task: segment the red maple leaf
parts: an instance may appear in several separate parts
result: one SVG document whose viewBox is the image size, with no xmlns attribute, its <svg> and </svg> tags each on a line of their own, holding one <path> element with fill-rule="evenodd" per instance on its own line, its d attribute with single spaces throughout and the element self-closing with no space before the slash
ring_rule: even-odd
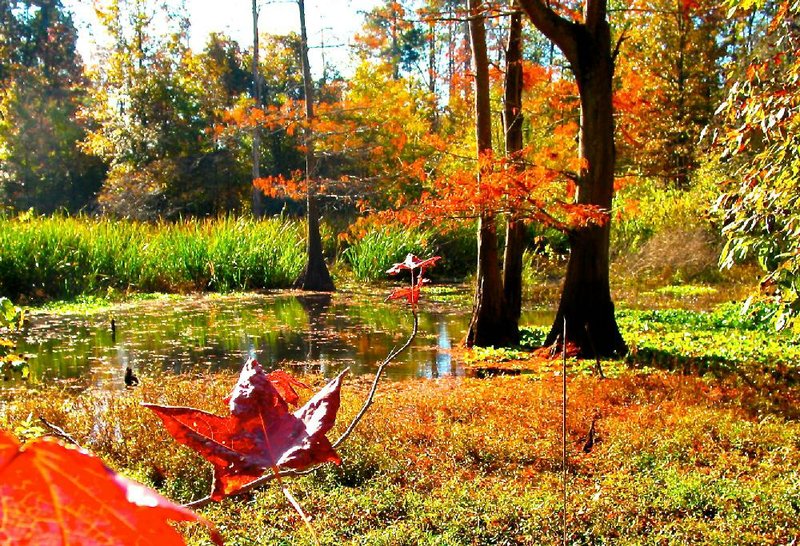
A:
<svg viewBox="0 0 800 546">
<path fill-rule="evenodd" d="M 209 522 L 188 509 L 175 504 L 149 488 L 120 476 L 106 466 L 99 458 L 80 448 L 64 445 L 51 438 L 36 439 L 23 445 L 11 434 L 0 430 L 0 544 L 13 544 L 158 545 L 168 546 L 185 544 L 181 536 L 167 521 L 198 521 L 209 527 L 213 541 L 221 546 L 222 539 Z"/>
<path fill-rule="evenodd" d="M 409 253 L 403 262 L 394 264 L 391 268 L 387 270 L 387 274 L 397 274 L 404 270 L 412 270 L 419 269 L 424 272 L 425 269 L 433 266 L 442 257 L 438 256 L 431 257 L 425 260 L 421 260 L 416 256 L 410 253 Z"/>
<path fill-rule="evenodd" d="M 257 361 L 250 359 L 243 368 L 237 384 L 229 398 L 230 416 L 222 417 L 198 409 L 145 404 L 161 418 L 170 434 L 179 442 L 196 450 L 214 465 L 215 482 L 211 498 L 218 501 L 259 477 L 269 468 L 282 467 L 299 470 L 324 462 L 340 464 L 341 460 L 325 435 L 333 427 L 340 402 L 340 387 L 346 370 L 329 383 L 296 412 L 289 413 L 287 404 Z"/>
<path fill-rule="evenodd" d="M 418 303 L 420 295 L 420 284 L 415 284 L 413 287 L 394 288 L 385 301 L 400 299 L 404 299 L 414 306 Z"/>
<path fill-rule="evenodd" d="M 296 407 L 299 401 L 299 396 L 294 387 L 310 389 L 311 387 L 292 376 L 283 370 L 279 369 L 267 374 L 267 377 L 283 399 L 289 404 Z M 225 398 L 225 402 L 229 404 L 232 394 Z"/>
<path fill-rule="evenodd" d="M 298 387 L 306 389 L 312 388 L 283 370 L 278 369 L 267 374 L 268 379 L 287 403 L 293 406 L 297 406 L 299 401 L 299 396 L 293 387 Z"/>
</svg>

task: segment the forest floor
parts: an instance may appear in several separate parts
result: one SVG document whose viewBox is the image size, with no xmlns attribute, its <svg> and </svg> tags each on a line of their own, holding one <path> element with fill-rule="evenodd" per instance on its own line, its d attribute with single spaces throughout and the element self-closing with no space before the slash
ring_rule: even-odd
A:
<svg viewBox="0 0 800 546">
<path fill-rule="evenodd" d="M 618 321 L 631 350 L 626 359 L 601 361 L 602 378 L 595 362 L 568 360 L 567 451 L 567 531 L 569 544 L 793 544 L 800 538 L 800 345 L 795 333 L 778 334 L 758 318 L 759 306 L 742 315 L 736 284 L 663 284 L 659 287 L 616 288 L 619 295 Z M 544 336 L 543 328 L 527 328 L 522 348 L 453 352 L 468 365 L 510 369 L 519 375 L 382 382 L 371 411 L 340 450 L 344 462 L 287 482 L 294 495 L 311 516 L 321 544 L 450 545 L 491 544 L 560 544 L 563 536 L 562 383 L 561 360 L 536 357 L 526 349 Z M 55 385 L 0 391 L 0 427 L 27 439 L 44 433 L 39 416 L 58 425 L 121 472 L 154 487 L 171 498 L 185 503 L 208 494 L 212 469 L 193 452 L 174 443 L 151 412 L 139 404 L 144 401 L 196 407 L 221 414 L 226 411 L 223 400 L 235 382 L 234 372 L 193 376 L 165 376 L 131 390 L 71 389 Z M 313 544 L 313 538 L 275 484 L 200 510 L 221 530 L 228 544 Z M 370 378 L 347 379 L 334 437 L 344 429 L 363 403 Z M 209 538 L 201 528 L 186 527 L 190 544 L 206 544 Z M 324 378 L 304 375 L 302 380 L 319 387 Z M 449 297 L 445 288 L 431 299 Z"/>
</svg>

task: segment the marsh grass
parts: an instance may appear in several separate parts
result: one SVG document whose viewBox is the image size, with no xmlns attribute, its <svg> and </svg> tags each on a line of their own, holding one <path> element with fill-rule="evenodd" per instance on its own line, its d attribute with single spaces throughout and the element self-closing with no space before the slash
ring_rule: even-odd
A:
<svg viewBox="0 0 800 546">
<path fill-rule="evenodd" d="M 360 281 L 369 281 L 382 280 L 386 278 L 386 271 L 393 263 L 402 262 L 408 253 L 424 256 L 430 253 L 433 232 L 429 231 L 410 231 L 398 226 L 380 226 L 371 230 L 351 243 L 349 247 L 343 252 L 343 259 L 348 264 L 355 278 Z"/>
<path fill-rule="evenodd" d="M 18 218 L 0 218 L 0 294 L 30 301 L 53 299 L 71 299 L 80 295 L 101 294 L 109 290 L 149 292 L 182 292 L 195 290 L 226 291 L 288 287 L 304 265 L 302 224 L 279 218 L 258 221 L 242 218 L 188 219 L 175 223 L 146 223 L 77 217 L 23 217 Z"/>
<path fill-rule="evenodd" d="M 408 253 L 423 256 L 441 255 L 444 259 L 429 273 L 435 279 L 462 280 L 474 270 L 477 256 L 477 247 L 475 243 L 475 228 L 469 223 L 455 225 L 445 224 L 427 228 L 410 229 L 398 224 L 378 224 L 370 226 L 368 230 L 351 240 L 342 254 L 342 260 L 350 269 L 354 278 L 359 281 L 378 281 L 386 279 L 386 271 L 393 263 L 402 262 Z"/>
<path fill-rule="evenodd" d="M 550 373 L 528 377 L 397 382 L 383 385 L 369 414 L 342 450 L 342 467 L 329 466 L 289 485 L 313 519 L 323 544 L 559 544 L 560 378 Z M 626 372 L 611 380 L 579 375 L 571 379 L 568 429 L 570 492 L 569 526 L 571 543 L 578 544 L 769 544 L 796 537 L 800 530 L 800 423 L 752 408 L 745 387 L 663 372 Z M 234 373 L 191 377 L 143 377 L 143 387 L 134 390 L 74 392 L 54 385 L 20 396 L 3 392 L 0 427 L 22 433 L 40 415 L 71 432 L 77 440 L 123 472 L 156 487 L 174 499 L 185 501 L 205 495 L 210 485 L 210 467 L 185 448 L 174 443 L 140 401 L 194 406 L 221 414 L 227 411 L 222 401 L 235 381 Z M 219 526 L 229 544 L 312 544 L 311 538 L 275 486 L 207 507 L 202 512 Z M 366 390 L 365 382 L 347 381 L 334 437 L 358 410 Z M 587 454 L 582 450 L 591 420 L 596 417 L 596 444 Z M 204 544 L 207 539 L 202 529 L 188 528 L 190 544 Z M 319 387 L 324 379 L 308 375 L 302 379 Z"/>
</svg>

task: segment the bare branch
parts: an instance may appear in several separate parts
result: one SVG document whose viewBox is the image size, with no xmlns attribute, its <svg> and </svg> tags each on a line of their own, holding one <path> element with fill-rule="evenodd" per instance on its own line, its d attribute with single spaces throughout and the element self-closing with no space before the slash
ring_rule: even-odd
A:
<svg viewBox="0 0 800 546">
<path fill-rule="evenodd" d="M 413 319 L 413 327 L 411 333 L 403 345 L 398 348 L 391 351 L 378 368 L 369 394 L 364 404 L 359 412 L 342 435 L 333 444 L 334 449 L 342 444 L 351 434 L 361 420 L 372 403 L 382 374 L 385 367 L 401 353 L 408 348 L 418 332 L 418 315 L 416 309 L 412 309 Z"/>
<path fill-rule="evenodd" d="M 45 418 L 40 416 L 39 419 L 41 423 L 51 430 L 52 434 L 57 437 L 61 438 L 78 447 L 82 447 L 72 436 L 60 427 L 50 422 Z"/>
<path fill-rule="evenodd" d="M 577 48 L 577 29 L 579 25 L 562 17 L 557 14 L 541 0 L 516 0 L 523 9 L 535 26 L 557 46 L 571 63 L 576 66 L 578 61 Z"/>
</svg>

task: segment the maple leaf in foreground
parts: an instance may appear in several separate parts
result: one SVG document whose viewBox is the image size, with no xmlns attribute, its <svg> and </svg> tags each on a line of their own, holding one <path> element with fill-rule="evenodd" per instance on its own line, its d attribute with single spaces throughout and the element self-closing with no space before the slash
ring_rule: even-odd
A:
<svg viewBox="0 0 800 546">
<path fill-rule="evenodd" d="M 279 369 L 266 374 L 269 380 L 284 400 L 289 404 L 296 407 L 299 401 L 299 396 L 293 387 L 298 387 L 306 389 L 312 388 L 304 383 L 298 380 L 288 373 Z"/>
<path fill-rule="evenodd" d="M 283 370 L 279 369 L 267 374 L 267 377 L 283 399 L 289 404 L 296 407 L 299 401 L 299 396 L 294 387 L 298 387 L 306 389 L 311 389 L 311 387 L 295 378 Z M 233 393 L 225 398 L 225 403 L 229 403 Z"/>
<path fill-rule="evenodd" d="M 347 369 L 329 383 L 296 412 L 289 413 L 287 403 L 258 362 L 252 358 L 243 367 L 236 386 L 229 398 L 230 416 L 222 417 L 198 409 L 144 404 L 158 415 L 175 440 L 196 450 L 214 466 L 215 483 L 211 496 L 212 500 L 221 500 L 262 475 L 266 469 L 280 467 L 301 470 L 323 462 L 342 463 L 325 434 L 333 427 L 340 402 L 340 387 Z"/>
<path fill-rule="evenodd" d="M 184 545 L 183 537 L 166 521 L 198 521 L 209 527 L 214 543 L 222 545 L 221 538 L 208 521 L 188 509 L 175 504 L 149 488 L 120 476 L 106 466 L 99 458 L 80 448 L 65 445 L 51 438 L 36 439 L 23 445 L 11 434 L 0 430 L 0 544 L 20 544 L 143 545 L 157 544 L 161 546 Z"/>
<path fill-rule="evenodd" d="M 423 273 L 426 268 L 434 266 L 441 258 L 440 256 L 435 256 L 422 261 L 416 256 L 410 253 L 409 252 L 403 262 L 394 264 L 391 268 L 387 270 L 387 274 L 397 274 L 404 270 L 411 270 L 420 269 Z"/>
</svg>

